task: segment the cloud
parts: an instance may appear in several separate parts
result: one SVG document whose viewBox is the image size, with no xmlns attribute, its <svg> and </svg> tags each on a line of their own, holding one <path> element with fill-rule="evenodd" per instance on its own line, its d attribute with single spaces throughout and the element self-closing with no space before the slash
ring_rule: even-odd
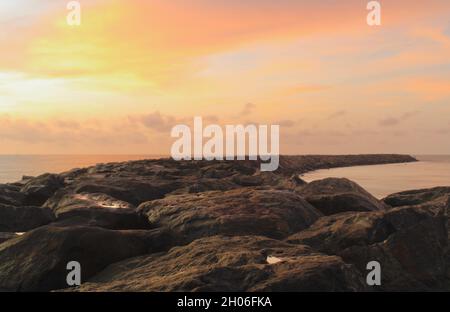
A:
<svg viewBox="0 0 450 312">
<path fill-rule="evenodd" d="M 281 91 L 281 94 L 286 96 L 297 95 L 305 93 L 309 93 L 318 92 L 330 89 L 332 87 L 325 85 L 309 85 L 301 84 L 303 85 L 299 85 L 291 87 L 285 88 L 285 89 Z"/>
<path fill-rule="evenodd" d="M 1 152 L 14 153 L 33 153 L 35 152 L 48 154 L 57 153 L 86 153 L 86 150 L 97 153 L 104 153 L 106 149 L 116 153 L 121 153 L 128 148 L 138 146 L 144 149 L 149 147 L 149 134 L 144 131 L 140 131 L 132 124 L 126 121 L 112 120 L 108 122 L 85 121 L 83 122 L 72 120 L 33 120 L 22 118 L 15 118 L 5 115 L 0 115 L 0 140 Z M 83 127 L 78 126 L 83 123 Z"/>
<path fill-rule="evenodd" d="M 339 110 L 335 112 L 330 115 L 328 119 L 335 119 L 343 116 L 347 114 L 347 111 L 343 110 Z"/>
<path fill-rule="evenodd" d="M 214 115 L 208 115 L 204 117 L 203 116 L 203 121 L 210 123 L 217 123 L 221 120 L 220 119 L 218 116 Z"/>
<path fill-rule="evenodd" d="M 251 115 L 256 106 L 252 103 L 248 103 L 244 105 L 244 107 L 238 116 L 246 116 Z"/>
<path fill-rule="evenodd" d="M 404 113 L 401 117 L 402 120 L 406 120 L 411 118 L 421 113 L 419 112 L 421 111 L 412 111 Z"/>
<path fill-rule="evenodd" d="M 386 118 L 379 121 L 379 125 L 388 127 L 398 125 L 400 123 L 399 119 L 391 117 L 387 118 Z"/>
<path fill-rule="evenodd" d="M 296 125 L 295 121 L 291 120 L 281 120 L 277 122 L 274 123 L 280 126 L 281 127 L 290 128 L 295 126 Z"/>
<path fill-rule="evenodd" d="M 379 121 L 379 125 L 388 127 L 395 126 L 399 124 L 404 121 L 408 120 L 408 119 L 412 118 L 420 113 L 420 111 L 410 111 L 402 114 L 398 117 L 390 117 L 383 119 Z"/>
<path fill-rule="evenodd" d="M 150 129 L 154 130 L 158 132 L 170 132 L 171 129 L 179 123 L 175 117 L 167 115 L 163 115 L 158 111 L 152 113 L 144 115 L 137 117 L 131 117 L 131 120 L 137 121 L 146 127 Z"/>
</svg>

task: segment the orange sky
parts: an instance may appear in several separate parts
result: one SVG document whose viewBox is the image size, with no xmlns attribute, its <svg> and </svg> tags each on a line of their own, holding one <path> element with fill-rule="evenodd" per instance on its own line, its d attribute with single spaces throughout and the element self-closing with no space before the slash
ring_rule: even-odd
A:
<svg viewBox="0 0 450 312">
<path fill-rule="evenodd" d="M 412 1 L 402 0 L 382 1 L 382 27 L 369 27 L 366 22 L 366 1 L 239 0 L 82 0 L 82 25 L 70 28 L 66 22 L 66 0 L 16 0 L 0 2 L 0 154 L 97 154 L 101 153 L 168 154 L 171 146 L 170 129 L 174 124 L 187 122 L 197 115 L 212 123 L 226 124 L 249 123 L 281 124 L 281 152 L 286 153 L 342 153 L 395 152 L 421 154 L 428 153 L 450 153 L 450 9 L 449 0 Z"/>
</svg>

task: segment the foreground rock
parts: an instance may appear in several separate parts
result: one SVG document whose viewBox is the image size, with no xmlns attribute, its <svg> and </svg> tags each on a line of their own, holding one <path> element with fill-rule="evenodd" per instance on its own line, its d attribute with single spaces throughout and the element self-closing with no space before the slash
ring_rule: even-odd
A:
<svg viewBox="0 0 450 312">
<path fill-rule="evenodd" d="M 165 250 L 171 243 L 169 235 L 158 230 L 150 231 L 114 231 L 93 227 L 77 227 L 65 228 L 46 226 L 27 233 L 22 236 L 7 241 L 0 245 L 0 291 L 48 291 L 67 287 L 66 280 L 67 271 L 66 266 L 69 261 L 77 261 L 81 264 L 83 280 L 90 278 L 110 264 L 124 259 L 148 253 Z"/>
<path fill-rule="evenodd" d="M 390 195 L 382 200 L 387 204 L 393 207 L 408 206 L 426 206 L 432 208 L 435 212 L 439 212 L 440 210 L 449 214 L 450 204 L 450 187 L 436 187 L 436 188 L 416 190 L 406 191 Z"/>
<path fill-rule="evenodd" d="M 127 260 L 112 265 L 79 288 L 69 290 L 84 291 L 362 291 L 366 289 L 363 278 L 354 267 L 343 262 L 339 257 L 322 255 L 314 252 L 308 247 L 289 244 L 261 237 L 246 236 L 232 237 L 215 236 L 197 240 L 187 246 L 173 248 L 169 252 L 149 255 Z"/>
<path fill-rule="evenodd" d="M 43 225 L 49 224 L 54 220 L 54 216 L 51 210 L 49 209 L 31 206 L 15 206 L 0 204 L 0 232 L 25 232 Z"/>
<path fill-rule="evenodd" d="M 159 227 L 173 231 L 179 239 L 180 243 L 188 243 L 198 238 L 220 234 L 227 235 L 261 235 L 273 238 L 282 238 L 306 228 L 317 220 L 322 214 L 296 194 L 290 191 L 247 188 L 243 188 L 224 192 L 207 192 L 195 194 L 175 195 L 142 204 L 138 209 L 147 216 L 150 223 L 153 227 Z"/>
<path fill-rule="evenodd" d="M 57 225 L 64 226 L 82 225 L 103 227 L 103 228 L 120 230 L 121 229 L 145 229 L 149 228 L 149 224 L 147 218 L 137 212 L 135 207 L 129 203 L 119 200 L 107 195 L 99 193 L 87 193 L 75 194 L 69 193 L 54 201 L 50 200 L 45 203 L 44 206 L 54 211 L 57 219 Z"/>
<path fill-rule="evenodd" d="M 356 183 L 344 178 L 328 178 L 326 179 L 314 181 L 297 189 L 297 192 L 311 204 L 325 215 L 330 215 L 342 212 L 351 211 L 374 211 L 386 209 L 386 206 L 357 184 Z"/>
<path fill-rule="evenodd" d="M 414 207 L 404 207 L 385 211 L 375 212 L 351 212 L 323 217 L 308 229 L 294 235 L 286 240 L 291 243 L 306 244 L 319 251 L 330 254 L 341 256 L 345 262 L 354 264 L 362 273 L 366 272 L 366 264 L 371 261 L 378 261 L 382 268 L 382 284 L 378 289 L 391 291 L 434 290 L 439 289 L 448 282 L 446 272 L 448 264 L 445 259 L 448 242 L 446 217 L 442 215 L 437 215 L 430 209 Z"/>
</svg>

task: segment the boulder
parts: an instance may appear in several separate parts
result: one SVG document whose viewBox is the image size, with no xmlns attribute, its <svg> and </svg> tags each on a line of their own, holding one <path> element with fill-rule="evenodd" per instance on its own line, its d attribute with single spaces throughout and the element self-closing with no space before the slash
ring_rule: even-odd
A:
<svg viewBox="0 0 450 312">
<path fill-rule="evenodd" d="M 19 206 L 24 204 L 25 195 L 21 193 L 20 192 L 20 188 L 21 187 L 10 184 L 0 184 L 0 204 Z"/>
<path fill-rule="evenodd" d="M 84 193 L 78 194 L 68 193 L 57 199 L 53 198 L 47 201 L 44 206 L 53 210 L 56 216 L 58 222 L 53 225 L 62 226 L 72 226 L 77 225 L 96 226 L 105 228 L 118 230 L 123 229 L 149 229 L 149 224 L 147 218 L 137 212 L 135 207 L 129 203 L 119 200 L 107 195 L 99 193 Z"/>
<path fill-rule="evenodd" d="M 40 206 L 58 190 L 64 186 L 64 180 L 61 176 L 53 174 L 45 174 L 31 179 L 21 188 L 21 192 L 25 195 L 25 204 L 30 205 Z"/>
<path fill-rule="evenodd" d="M 0 245 L 0 291 L 48 291 L 67 287 L 66 278 L 68 272 L 66 268 L 68 262 L 77 261 L 81 264 L 82 281 L 85 281 L 112 263 L 128 258 L 153 252 L 164 251 L 170 244 L 170 235 L 159 230 L 147 231 L 140 230 L 122 231 L 115 231 L 94 227 L 73 227 L 65 228 L 50 226 L 44 226 L 13 239 L 7 241 Z"/>
<path fill-rule="evenodd" d="M 329 215 L 349 211 L 374 211 L 386 209 L 386 207 L 383 203 L 379 201 L 356 183 L 344 178 L 326 178 L 326 179 L 314 181 L 304 186 L 297 188 L 297 192 L 307 201 L 325 215 Z"/>
<path fill-rule="evenodd" d="M 176 247 L 167 252 L 138 257 L 113 264 L 78 288 L 71 288 L 70 291 L 190 291 L 300 291 L 362 291 L 366 289 L 362 275 L 351 265 L 346 264 L 338 257 L 325 255 L 314 252 L 306 246 L 288 244 L 283 242 L 262 237 L 248 236 L 232 237 L 215 236 L 199 239 L 186 246 Z"/>
<path fill-rule="evenodd" d="M 313 223 L 320 217 L 321 213 L 293 192 L 284 190 L 271 190 L 247 188 L 242 188 L 223 192 L 214 191 L 194 194 L 174 195 L 158 200 L 145 203 L 139 206 L 138 210 L 148 216 L 148 220 L 153 227 L 158 227 L 169 229 L 175 233 L 179 239 L 180 243 L 188 243 L 198 238 L 220 234 L 229 235 L 260 235 L 275 238 L 282 238 L 306 228 Z"/>
<path fill-rule="evenodd" d="M 54 220 L 54 216 L 51 210 L 45 208 L 30 206 L 15 206 L 0 204 L 0 232 L 25 232 L 43 225 L 49 224 Z"/>
<path fill-rule="evenodd" d="M 367 272 L 366 267 L 370 261 L 377 261 L 381 264 L 382 272 L 382 284 L 378 289 L 390 291 L 407 291 L 439 289 L 446 279 L 445 275 L 447 266 L 445 255 L 448 243 L 446 217 L 442 215 L 437 215 L 430 209 L 414 207 L 402 207 L 385 211 L 371 212 L 350 212 L 323 217 L 309 228 L 288 238 L 287 242 L 293 243 L 306 244 L 321 252 L 340 256 L 347 263 L 354 264 L 363 274 Z"/>
<path fill-rule="evenodd" d="M 435 187 L 435 188 L 415 190 L 406 191 L 392 194 L 383 199 L 386 204 L 393 207 L 408 206 L 425 206 L 433 208 L 437 212 L 440 210 L 449 213 L 450 205 L 450 187 Z"/>
</svg>

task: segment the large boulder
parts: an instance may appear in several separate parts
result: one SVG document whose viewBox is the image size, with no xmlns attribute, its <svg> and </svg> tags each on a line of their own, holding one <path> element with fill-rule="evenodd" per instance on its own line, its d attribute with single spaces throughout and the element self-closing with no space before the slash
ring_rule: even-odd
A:
<svg viewBox="0 0 450 312">
<path fill-rule="evenodd" d="M 349 211 L 373 211 L 382 210 L 386 208 L 384 204 L 378 200 L 356 183 L 344 178 L 326 178 L 326 179 L 314 181 L 304 186 L 297 188 L 297 192 L 311 204 L 325 215 L 329 215 Z"/>
<path fill-rule="evenodd" d="M 153 252 L 163 251 L 170 245 L 171 235 L 158 230 L 148 231 L 141 230 L 121 231 L 115 231 L 92 227 L 75 227 L 65 228 L 49 226 L 44 226 L 13 239 L 7 241 L 0 245 L 0 291 L 47 291 L 67 287 L 66 278 L 68 272 L 66 268 L 68 262 L 75 261 L 80 263 L 83 282 L 105 268 L 109 264 L 128 258 Z"/>
<path fill-rule="evenodd" d="M 31 179 L 21 188 L 21 192 L 25 195 L 25 204 L 31 205 L 40 206 L 58 190 L 64 186 L 64 180 L 61 176 L 53 174 L 45 174 Z"/>
<path fill-rule="evenodd" d="M 84 225 L 89 226 L 97 226 L 105 228 L 118 230 L 123 229 L 144 229 L 149 228 L 149 224 L 147 218 L 137 212 L 135 207 L 129 203 L 119 200 L 105 194 L 97 193 L 84 193 L 78 194 L 68 193 L 57 199 L 52 197 L 43 205 L 53 210 L 57 218 L 57 225 L 62 226 Z"/>
<path fill-rule="evenodd" d="M 20 192 L 20 187 L 15 185 L 9 184 L 0 184 L 0 204 L 11 205 L 16 206 L 20 206 L 24 204 L 25 195 Z"/>
<path fill-rule="evenodd" d="M 321 213 L 293 192 L 281 190 L 271 190 L 247 188 L 243 188 L 222 192 L 217 191 L 191 194 L 167 196 L 166 198 L 145 203 L 139 206 L 139 211 L 148 216 L 151 226 L 169 229 L 174 232 L 182 243 L 188 243 L 198 238 L 220 234 L 227 235 L 260 235 L 275 238 L 282 238 L 306 228 L 313 223 L 320 217 Z"/>
<path fill-rule="evenodd" d="M 294 245 L 262 237 L 248 236 L 232 237 L 214 236 L 197 240 L 186 246 L 172 248 L 169 252 L 148 255 L 126 260 L 112 265 L 78 288 L 72 288 L 71 291 L 361 291 L 366 289 L 362 276 L 352 265 L 345 264 L 339 257 L 320 254 L 314 252 L 307 246 Z"/>
<path fill-rule="evenodd" d="M 440 210 L 449 214 L 450 204 L 450 187 L 435 187 L 435 188 L 415 190 L 406 191 L 392 194 L 383 199 L 385 203 L 393 207 L 408 206 L 425 206 L 433 208 L 437 212 Z"/>
<path fill-rule="evenodd" d="M 393 291 L 428 290 L 437 289 L 446 282 L 446 271 L 447 265 L 445 257 L 448 242 L 446 217 L 441 214 L 437 215 L 430 209 L 414 207 L 402 207 L 385 211 L 373 212 L 350 212 L 324 217 L 320 219 L 311 227 L 288 238 L 288 242 L 293 243 L 306 244 L 319 251 L 326 253 L 341 256 L 345 262 L 354 264 L 362 273 L 366 272 L 366 266 L 371 261 L 378 261 L 382 268 L 382 284 L 378 289 Z"/>
<path fill-rule="evenodd" d="M 15 206 L 0 204 L 0 232 L 25 232 L 38 227 L 44 225 L 48 224 L 54 220 L 54 216 L 51 210 L 45 208 L 30 206 Z"/>
</svg>

